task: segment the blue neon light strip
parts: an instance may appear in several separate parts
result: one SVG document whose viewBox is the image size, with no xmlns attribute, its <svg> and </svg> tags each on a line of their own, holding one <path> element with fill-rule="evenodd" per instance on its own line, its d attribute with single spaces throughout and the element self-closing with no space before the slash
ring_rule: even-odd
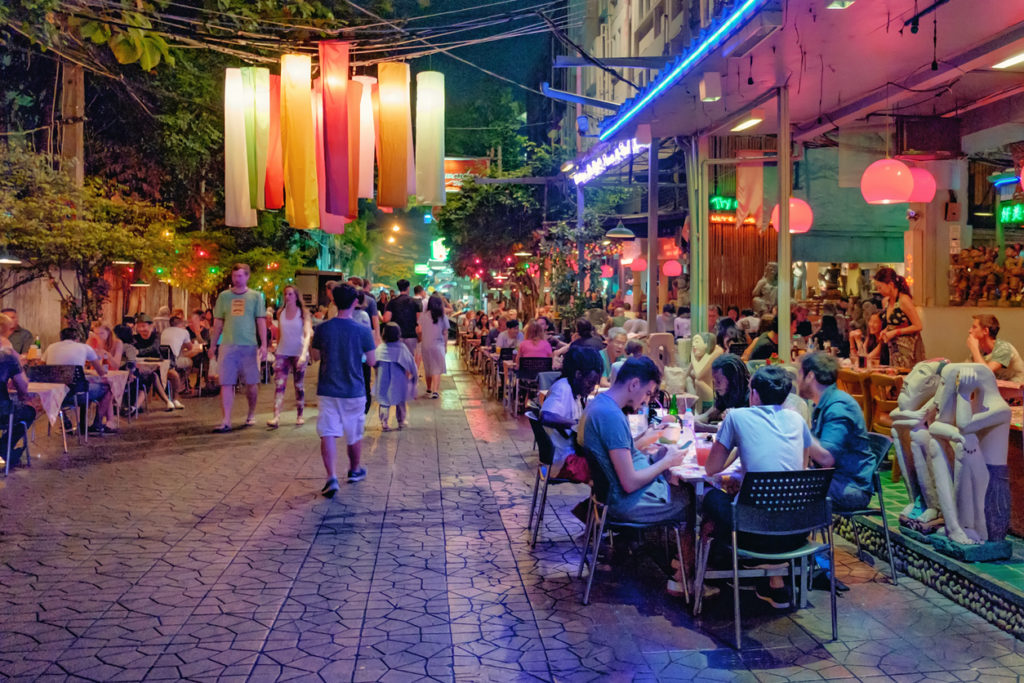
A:
<svg viewBox="0 0 1024 683">
<path fill-rule="evenodd" d="M 617 115 L 617 119 L 605 131 L 600 134 L 599 139 L 605 141 L 610 138 L 644 108 L 649 103 L 662 92 L 673 85 L 685 74 L 687 70 L 709 51 L 726 33 L 735 28 L 742 18 L 752 9 L 762 4 L 767 0 L 746 0 L 735 13 L 728 18 L 713 34 L 706 39 L 663 79 L 659 79 L 656 85 L 647 93 L 623 115 Z"/>
<path fill-rule="evenodd" d="M 1011 177 L 998 180 L 993 183 L 994 187 L 999 187 L 1005 185 L 1014 184 L 1019 183 L 1021 179 L 1018 177 Z"/>
</svg>

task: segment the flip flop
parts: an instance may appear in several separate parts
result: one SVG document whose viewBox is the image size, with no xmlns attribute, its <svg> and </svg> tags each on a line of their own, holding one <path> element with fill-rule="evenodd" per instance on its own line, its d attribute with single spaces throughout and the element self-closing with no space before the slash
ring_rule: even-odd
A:
<svg viewBox="0 0 1024 683">
<path fill-rule="evenodd" d="M 256 419 L 257 418 L 253 417 L 251 418 L 247 418 L 244 424 L 244 427 L 248 427 L 255 426 L 256 424 Z"/>
<path fill-rule="evenodd" d="M 212 430 L 212 433 L 227 433 L 232 431 L 232 427 L 230 425 L 224 426 L 226 425 L 222 425 Z"/>
</svg>

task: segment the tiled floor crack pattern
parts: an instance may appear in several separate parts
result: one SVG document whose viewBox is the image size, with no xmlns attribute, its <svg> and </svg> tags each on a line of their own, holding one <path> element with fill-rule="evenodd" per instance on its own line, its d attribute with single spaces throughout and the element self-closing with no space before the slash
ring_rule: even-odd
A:
<svg viewBox="0 0 1024 683">
<path fill-rule="evenodd" d="M 664 577 L 651 562 L 631 559 L 596 578 L 592 605 L 583 607 L 575 575 L 581 526 L 567 511 L 587 493 L 579 486 L 552 486 L 540 541 L 530 550 L 526 525 L 536 465 L 527 424 L 510 420 L 452 354 L 441 400 L 415 400 L 409 430 L 382 434 L 372 413 L 363 450 L 370 477 L 327 502 L 317 494 L 323 478 L 315 430 L 315 407 L 302 430 L 285 423 L 275 433 L 256 427 L 217 437 L 208 433 L 216 399 L 189 400 L 185 412 L 146 415 L 117 438 L 44 459 L 0 483 L 0 677 L 16 680 L 292 680 L 354 681 L 857 680 L 1021 680 L 1024 670 L 1023 644 L 909 578 L 894 588 L 875 569 L 840 552 L 840 576 L 854 587 L 840 602 L 840 641 L 828 643 L 828 601 L 815 592 L 810 609 L 779 616 L 744 597 L 746 648 L 738 653 L 725 646 L 732 614 L 729 599 L 710 599 L 703 620 L 694 623 L 679 600 L 664 595 Z M 59 435 L 39 437 L 42 451 L 59 454 Z M 271 391 L 263 386 L 260 419 L 267 417 Z"/>
</svg>

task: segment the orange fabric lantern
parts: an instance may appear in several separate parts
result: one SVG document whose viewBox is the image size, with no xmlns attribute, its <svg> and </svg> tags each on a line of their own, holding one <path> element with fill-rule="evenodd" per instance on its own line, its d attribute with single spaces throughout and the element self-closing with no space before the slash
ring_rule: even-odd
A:
<svg viewBox="0 0 1024 683">
<path fill-rule="evenodd" d="M 270 75 L 270 116 L 269 139 L 265 185 L 265 204 L 267 209 L 281 209 L 284 205 L 283 155 L 281 141 L 280 109 L 281 93 L 281 80 L 279 75 Z"/>
<path fill-rule="evenodd" d="M 909 198 L 909 202 L 921 202 L 925 203 L 930 202 L 934 199 L 937 187 L 935 177 L 927 170 L 922 168 L 912 167 L 910 170 L 913 181 L 913 189 Z"/>
<path fill-rule="evenodd" d="M 380 134 L 381 146 L 378 171 L 378 204 L 395 208 L 405 208 L 410 194 L 409 180 L 412 152 L 410 147 L 411 113 L 409 89 L 410 73 L 408 63 L 386 62 L 378 65 Z"/>
<path fill-rule="evenodd" d="M 679 277 L 682 273 L 682 266 L 678 260 L 671 260 L 664 263 L 662 267 L 662 273 L 667 277 Z"/>
<path fill-rule="evenodd" d="M 867 167 L 861 178 L 861 189 L 862 195 L 867 203 L 884 205 L 907 202 L 913 190 L 914 184 L 910 169 L 907 165 L 900 161 L 886 158 L 876 161 Z"/>
<path fill-rule="evenodd" d="M 811 228 L 813 223 L 813 211 L 807 202 L 801 199 L 791 197 L 789 201 L 789 230 L 790 234 L 800 234 L 808 232 Z M 780 208 L 777 203 L 773 209 L 770 218 L 771 224 L 776 231 L 779 231 Z"/>
<path fill-rule="evenodd" d="M 647 266 L 647 261 L 644 257 L 640 257 L 635 259 L 631 262 L 630 267 L 633 272 L 640 272 L 646 270 Z"/>
<path fill-rule="evenodd" d="M 349 43 L 342 41 L 321 41 L 318 45 L 323 103 L 321 132 L 324 138 L 324 171 L 326 176 L 323 183 L 327 193 L 326 206 L 330 214 L 355 218 L 354 212 L 350 207 L 348 186 L 349 172 L 349 129 L 348 120 L 349 104 L 348 99 Z"/>
</svg>

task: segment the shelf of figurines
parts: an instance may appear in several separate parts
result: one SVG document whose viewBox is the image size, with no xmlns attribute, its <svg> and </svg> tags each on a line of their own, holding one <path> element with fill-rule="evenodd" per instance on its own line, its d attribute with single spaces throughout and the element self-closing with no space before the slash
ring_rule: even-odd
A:
<svg viewBox="0 0 1024 683">
<path fill-rule="evenodd" d="M 1018 308 L 1024 306 L 1024 259 L 1021 254 L 1023 245 L 1018 244 L 1006 246 L 1001 264 L 998 258 L 998 249 L 994 247 L 979 246 L 963 250 L 950 256 L 949 302 L 950 306 L 1007 307 Z"/>
</svg>

